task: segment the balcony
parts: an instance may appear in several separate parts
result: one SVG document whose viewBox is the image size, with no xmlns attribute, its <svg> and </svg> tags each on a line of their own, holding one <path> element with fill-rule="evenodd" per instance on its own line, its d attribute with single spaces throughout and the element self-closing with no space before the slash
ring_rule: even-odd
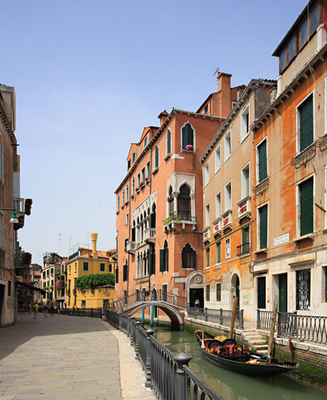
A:
<svg viewBox="0 0 327 400">
<path fill-rule="evenodd" d="M 237 202 L 238 210 L 238 220 L 240 221 L 244 218 L 250 218 L 251 216 L 251 196 L 248 196 L 246 197 L 238 203 Z"/>
<path fill-rule="evenodd" d="M 137 247 L 135 242 L 129 241 L 127 241 L 126 248 L 126 252 L 128 252 L 130 254 L 135 254 L 136 248 Z"/>
<path fill-rule="evenodd" d="M 221 235 L 223 231 L 222 230 L 222 219 L 223 218 L 219 217 L 214 221 L 213 222 L 213 235 L 219 234 Z"/>
<path fill-rule="evenodd" d="M 155 243 L 156 235 L 156 229 L 154 228 L 149 228 L 144 231 L 144 239 L 146 242 L 150 242 Z"/>
<path fill-rule="evenodd" d="M 171 229 L 175 229 L 176 225 L 177 224 L 181 224 L 182 230 L 184 230 L 186 225 L 192 225 L 192 229 L 195 230 L 196 228 L 197 220 L 195 216 L 185 215 L 179 215 L 174 212 L 171 212 L 168 218 L 166 218 L 163 222 L 165 232 Z"/>
<path fill-rule="evenodd" d="M 232 210 L 228 210 L 223 214 L 222 215 L 222 229 L 224 230 L 228 228 L 232 229 Z"/>
<path fill-rule="evenodd" d="M 210 241 L 211 237 L 211 232 L 210 227 L 206 227 L 203 231 L 203 242 Z"/>
<path fill-rule="evenodd" d="M 249 255 L 250 251 L 250 243 L 244 243 L 238 246 L 237 247 L 237 255 L 238 257 L 242 256 Z"/>
</svg>

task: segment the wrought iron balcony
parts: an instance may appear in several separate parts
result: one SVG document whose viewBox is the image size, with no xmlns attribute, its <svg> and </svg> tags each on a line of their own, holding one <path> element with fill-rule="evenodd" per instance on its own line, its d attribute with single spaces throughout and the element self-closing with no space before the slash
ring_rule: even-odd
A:
<svg viewBox="0 0 327 400">
<path fill-rule="evenodd" d="M 237 245 L 238 252 L 237 250 L 237 254 L 238 258 L 240 256 L 248 255 L 250 252 L 250 243 L 244 243 L 238 246 Z"/>
</svg>

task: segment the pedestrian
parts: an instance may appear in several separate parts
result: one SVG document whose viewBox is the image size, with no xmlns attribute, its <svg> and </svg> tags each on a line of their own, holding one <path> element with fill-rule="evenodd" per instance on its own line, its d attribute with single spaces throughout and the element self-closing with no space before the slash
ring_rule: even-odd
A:
<svg viewBox="0 0 327 400">
<path fill-rule="evenodd" d="M 28 311 L 30 315 L 32 312 L 32 306 L 30 302 L 28 304 Z"/>
<path fill-rule="evenodd" d="M 35 302 L 33 306 L 33 310 L 34 316 L 33 318 L 35 319 L 37 318 L 39 306 L 37 302 Z"/>
<path fill-rule="evenodd" d="M 196 305 L 194 306 L 198 308 L 200 306 L 200 302 L 198 298 L 197 297 L 194 304 Z"/>
<path fill-rule="evenodd" d="M 51 303 L 50 312 L 51 316 L 54 316 L 54 305 L 55 304 Z"/>
<path fill-rule="evenodd" d="M 48 308 L 46 304 L 44 304 L 43 310 L 44 314 L 44 318 L 47 318 L 47 314 Z"/>
</svg>

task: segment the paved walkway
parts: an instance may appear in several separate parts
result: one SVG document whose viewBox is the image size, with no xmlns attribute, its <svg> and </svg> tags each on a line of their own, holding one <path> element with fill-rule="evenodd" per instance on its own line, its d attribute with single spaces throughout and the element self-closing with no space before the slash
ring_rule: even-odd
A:
<svg viewBox="0 0 327 400">
<path fill-rule="evenodd" d="M 36 320 L 31 314 L 20 314 L 16 325 L 0 330 L 0 400 L 63 400 L 75 398 L 86 400 L 104 399 L 109 400 L 155 400 L 156 396 L 152 390 L 145 388 L 145 374 L 139 361 L 135 359 L 135 354 L 126 335 L 100 319 L 57 315 L 44 318 L 41 313 Z"/>
</svg>

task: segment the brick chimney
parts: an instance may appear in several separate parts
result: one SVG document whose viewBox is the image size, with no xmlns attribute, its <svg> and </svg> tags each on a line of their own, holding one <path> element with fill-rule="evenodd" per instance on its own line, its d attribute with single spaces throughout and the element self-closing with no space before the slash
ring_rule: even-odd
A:
<svg viewBox="0 0 327 400">
<path fill-rule="evenodd" d="M 164 111 L 160 113 L 158 117 L 160 120 L 160 126 L 162 126 L 162 124 L 163 124 L 165 120 L 168 116 L 169 115 L 165 109 Z"/>
<path fill-rule="evenodd" d="M 92 245 L 92 256 L 93 258 L 97 258 L 97 252 L 96 247 L 98 235 L 97 233 L 91 233 L 91 237 Z"/>
</svg>

